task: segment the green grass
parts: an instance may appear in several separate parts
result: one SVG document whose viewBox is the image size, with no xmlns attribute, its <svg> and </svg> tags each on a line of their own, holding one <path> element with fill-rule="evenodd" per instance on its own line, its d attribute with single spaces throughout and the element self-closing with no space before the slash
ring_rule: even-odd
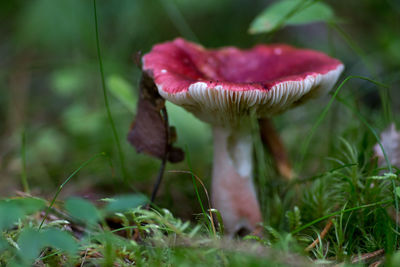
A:
<svg viewBox="0 0 400 267">
<path fill-rule="evenodd" d="M 210 217 L 200 195 L 204 189 L 197 187 L 189 156 L 188 163 L 198 201 L 205 217 L 192 222 L 179 220 L 169 211 L 160 207 L 149 210 L 141 208 L 141 196 L 133 194 L 130 198 L 133 204 L 127 209 L 126 198 L 105 199 L 100 207 L 96 207 L 85 200 L 61 202 L 55 201 L 66 184 L 79 172 L 104 153 L 97 154 L 86 161 L 63 182 L 46 208 L 35 202 L 45 203 L 42 199 L 34 200 L 28 197 L 13 199 L 5 199 L 0 202 L 0 210 L 9 212 L 11 220 L 0 219 L 3 234 L 0 240 L 0 263 L 11 262 L 17 264 L 40 263 L 55 264 L 99 264 L 107 266 L 113 263 L 150 266 L 187 264 L 196 265 L 229 265 L 238 266 L 269 263 L 280 267 L 296 263 L 305 267 L 313 262 L 338 263 L 357 261 L 357 257 L 384 249 L 384 253 L 360 263 L 372 263 L 383 259 L 390 266 L 399 262 L 397 251 L 397 225 L 394 220 L 396 213 L 396 195 L 393 191 L 398 184 L 398 170 L 390 167 L 390 161 L 386 169 L 395 175 L 381 174 L 383 170 L 372 158 L 371 150 L 373 145 L 381 142 L 378 135 L 371 125 L 353 106 L 351 97 L 344 99 L 337 94 L 350 78 L 346 78 L 339 86 L 326 110 L 337 100 L 349 109 L 359 121 L 351 120 L 343 130 L 344 134 L 334 140 L 334 150 L 327 159 L 326 171 L 316 175 L 304 176 L 300 168 L 297 179 L 291 182 L 275 181 L 275 186 L 266 191 L 262 187 L 259 191 L 264 194 L 261 203 L 270 218 L 265 221 L 264 237 L 248 236 L 242 239 L 228 240 L 210 224 Z M 46 241 L 48 230 L 59 239 L 50 239 L 42 244 L 34 245 L 39 234 Z M 319 235 L 330 219 L 333 226 L 323 238 Z M 320 125 L 320 132 L 329 130 L 319 117 L 313 129 Z M 320 242 L 308 252 L 304 250 L 317 238 Z M 273 176 L 270 171 L 261 184 L 268 184 Z M 267 175 L 268 166 L 263 166 L 258 175 Z M 29 246 L 36 254 L 21 253 Z M 309 159 L 311 153 L 304 153 L 306 163 Z M 257 155 L 262 159 L 264 152 L 258 150 Z M 84 220 L 83 214 L 95 219 Z M 321 116 L 326 116 L 328 112 L 323 112 Z"/>
</svg>

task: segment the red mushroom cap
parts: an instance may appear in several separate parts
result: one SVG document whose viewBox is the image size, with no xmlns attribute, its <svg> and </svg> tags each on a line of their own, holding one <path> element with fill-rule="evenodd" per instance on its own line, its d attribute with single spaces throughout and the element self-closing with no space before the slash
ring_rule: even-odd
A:
<svg viewBox="0 0 400 267">
<path fill-rule="evenodd" d="M 259 45 L 247 50 L 243 50 L 232 47 L 226 47 L 215 50 L 207 50 L 201 46 L 179 38 L 169 42 L 155 45 L 151 51 L 143 57 L 143 70 L 149 73 L 154 79 L 160 94 L 165 98 L 176 104 L 183 106 L 201 119 L 211 122 L 220 121 L 236 121 L 238 117 L 250 113 L 253 109 L 260 118 L 283 111 L 306 99 L 326 92 L 331 89 L 344 68 L 341 62 L 320 52 L 306 49 L 299 49 L 286 45 L 279 44 L 267 45 Z"/>
</svg>

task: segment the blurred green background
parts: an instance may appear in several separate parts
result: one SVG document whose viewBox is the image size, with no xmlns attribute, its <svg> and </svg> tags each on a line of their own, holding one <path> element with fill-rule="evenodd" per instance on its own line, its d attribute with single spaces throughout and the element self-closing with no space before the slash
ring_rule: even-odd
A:
<svg viewBox="0 0 400 267">
<path fill-rule="evenodd" d="M 95 37 L 93 7 L 92 1 L 72 0 L 0 1 L 0 196 L 9 196 L 20 190 L 22 133 L 26 136 L 27 177 L 34 195 L 49 196 L 54 194 L 56 188 L 83 162 L 99 152 L 105 151 L 112 157 L 113 169 L 105 158 L 97 159 L 82 170 L 62 191 L 62 196 L 79 195 L 92 200 L 137 189 L 149 195 L 161 161 L 139 154 L 125 141 L 134 115 L 140 72 L 132 60 L 137 51 L 148 52 L 154 44 L 181 36 L 210 48 L 231 45 L 247 48 L 259 43 L 276 42 L 320 50 L 343 61 L 347 69 L 341 79 L 349 75 L 364 75 L 391 85 L 390 96 L 393 114 L 398 114 L 400 107 L 400 2 L 395 0 L 327 1 L 340 21 L 339 26 L 352 38 L 349 43 L 336 31 L 324 23 L 287 27 L 270 37 L 263 35 L 249 35 L 248 28 L 253 19 L 273 1 L 259 0 L 141 0 L 97 1 L 100 40 L 107 87 L 111 103 L 111 109 L 122 144 L 131 187 L 123 186 L 115 142 L 106 114 L 99 73 Z M 301 176 L 307 176 L 326 168 L 327 158 L 337 147 L 339 135 L 351 140 L 361 140 L 357 134 L 364 134 L 353 130 L 362 127 L 359 121 L 339 103 L 335 103 L 320 131 L 315 137 L 305 160 Z M 212 142 L 209 127 L 179 108 L 169 104 L 168 108 L 171 124 L 177 126 L 178 144 L 189 152 L 193 171 L 208 185 L 211 170 Z M 274 121 L 294 161 L 299 153 L 299 145 L 330 98 L 325 97 L 276 117 Z M 191 218 L 192 214 L 200 211 L 189 174 L 166 172 L 157 203 L 172 210 L 178 217 Z M 365 81 L 351 80 L 340 95 L 348 99 L 379 129 L 384 129 L 388 123 L 383 117 L 378 89 Z M 281 183 L 267 156 L 268 180 L 273 189 Z M 186 162 L 168 166 L 168 170 L 190 170 Z"/>
</svg>

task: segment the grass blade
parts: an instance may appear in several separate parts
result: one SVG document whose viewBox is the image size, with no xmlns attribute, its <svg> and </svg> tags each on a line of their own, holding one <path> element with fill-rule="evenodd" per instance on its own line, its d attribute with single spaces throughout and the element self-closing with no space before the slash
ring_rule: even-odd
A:
<svg viewBox="0 0 400 267">
<path fill-rule="evenodd" d="M 358 44 L 352 39 L 350 35 L 345 32 L 338 24 L 333 21 L 329 22 L 328 21 L 328 25 L 337 32 L 353 51 L 360 57 L 362 61 L 365 65 L 370 73 L 374 78 L 378 76 L 376 70 L 373 65 L 368 59 L 366 54 Z M 382 90 L 378 93 L 380 93 L 381 102 L 383 109 L 383 113 L 386 124 L 388 124 L 393 121 L 393 116 L 390 102 L 389 91 L 387 90 Z"/>
<path fill-rule="evenodd" d="M 185 154 L 187 159 L 187 163 L 189 168 L 192 179 L 192 181 L 196 194 L 197 198 L 203 214 L 207 222 L 208 219 L 208 216 L 203 205 L 199 192 L 196 181 L 196 178 L 192 170 L 190 156 L 189 151 L 187 145 L 185 148 Z M 210 212 L 210 216 L 211 225 L 208 225 L 208 227 L 212 229 L 209 230 L 212 230 L 214 234 L 215 237 L 216 235 L 216 231 L 214 226 L 213 217 L 211 211 Z M 208 194 L 207 192 L 207 196 L 208 198 Z M 204 185 L 203 186 L 205 189 Z"/>
<path fill-rule="evenodd" d="M 325 118 L 334 101 L 336 100 L 337 96 L 344 85 L 346 83 L 350 80 L 353 79 L 359 79 L 368 81 L 375 84 L 376 85 L 381 87 L 388 88 L 388 86 L 384 84 L 371 79 L 366 77 L 360 76 L 353 75 L 346 77 L 334 92 L 330 100 L 325 108 L 320 115 L 307 136 L 301 147 L 300 151 L 300 155 L 295 165 L 295 168 L 298 174 L 300 171 L 306 153 L 307 153 L 311 140 L 314 135 L 316 131 L 316 130 Z"/>
<path fill-rule="evenodd" d="M 198 42 L 198 39 L 196 35 L 193 31 L 188 23 L 174 2 L 169 0 L 159 0 L 163 6 L 169 17 L 180 34 L 182 36 L 193 41 Z"/>
<path fill-rule="evenodd" d="M 382 201 L 364 205 L 359 206 L 335 212 L 329 214 L 314 220 L 298 228 L 291 232 L 292 236 L 294 234 L 296 234 L 305 229 L 313 225 L 331 217 L 345 213 L 358 210 L 376 206 L 381 205 L 387 204 L 393 201 L 391 200 L 385 200 L 387 201 Z"/>
<path fill-rule="evenodd" d="M 46 211 L 44 217 L 39 226 L 39 230 L 41 229 L 44 223 L 44 222 L 47 218 L 49 212 L 53 206 L 59 194 L 63 188 L 79 171 L 91 162 L 97 158 L 101 156 L 107 156 L 105 152 L 101 152 L 101 153 L 96 154 L 89 159 L 83 163 L 66 179 L 59 187 L 56 193 L 51 201 L 49 206 Z"/>
<path fill-rule="evenodd" d="M 24 192 L 29 194 L 30 192 L 30 190 L 27 178 L 26 163 L 26 134 L 25 129 L 23 129 L 21 135 L 21 151 L 22 167 L 21 178 L 21 182 L 23 186 Z"/>
<path fill-rule="evenodd" d="M 338 97 L 338 101 L 342 103 L 353 112 L 368 129 L 369 129 L 376 139 L 383 153 L 387 166 L 389 173 L 393 173 L 393 168 L 391 163 L 383 146 L 378 134 L 377 133 L 373 128 L 360 113 L 356 110 L 348 103 L 343 99 Z M 396 190 L 396 185 L 394 179 L 391 179 L 391 182 L 393 189 L 394 200 L 396 213 L 396 218 L 399 218 L 399 203 L 398 196 Z M 395 235 L 395 243 L 397 247 L 397 235 Z M 396 232 L 398 232 L 398 225 L 396 222 Z"/>
<path fill-rule="evenodd" d="M 109 104 L 108 98 L 105 81 L 104 74 L 102 59 L 101 54 L 99 38 L 98 25 L 97 13 L 96 4 L 96 0 L 93 0 L 94 17 L 95 23 L 96 44 L 97 48 L 97 52 L 99 64 L 99 68 L 101 79 L 103 93 L 105 106 L 107 112 L 107 116 L 109 120 L 115 140 L 117 147 L 119 158 L 121 165 L 121 169 L 124 182 L 127 183 L 127 172 L 125 166 L 125 159 L 122 150 L 120 142 L 116 128 L 111 112 Z"/>
</svg>

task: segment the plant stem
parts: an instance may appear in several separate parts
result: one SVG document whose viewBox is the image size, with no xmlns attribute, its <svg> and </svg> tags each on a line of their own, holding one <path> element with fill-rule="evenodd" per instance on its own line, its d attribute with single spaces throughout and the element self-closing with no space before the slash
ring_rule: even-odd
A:
<svg viewBox="0 0 400 267">
<path fill-rule="evenodd" d="M 157 178 L 155 183 L 153 189 L 149 206 L 154 202 L 160 186 L 164 174 L 165 168 L 167 161 L 170 147 L 169 136 L 170 135 L 169 130 L 169 126 L 168 115 L 165 106 L 161 109 L 161 112 L 164 120 L 165 132 L 167 139 L 164 156 L 163 156 L 161 164 Z"/>
<path fill-rule="evenodd" d="M 22 167 L 21 178 L 21 182 L 23 186 L 24 192 L 29 194 L 30 192 L 30 190 L 27 178 L 26 163 L 26 136 L 25 129 L 23 129 L 21 135 L 21 151 Z"/>
<path fill-rule="evenodd" d="M 390 173 L 393 173 L 393 169 L 392 165 L 384 148 L 378 134 L 377 133 L 373 128 L 360 113 L 349 105 L 344 99 L 339 98 L 337 99 L 353 112 L 368 129 L 369 129 L 376 139 L 378 144 L 380 147 L 383 153 L 385 161 L 386 161 L 387 167 Z M 392 178 L 391 182 L 393 189 L 393 194 L 396 213 L 396 218 L 399 218 L 400 213 L 399 208 L 399 202 L 398 197 L 396 191 L 396 185 L 394 180 Z M 396 233 L 395 240 L 396 247 L 395 250 L 397 247 L 397 242 L 398 238 Z M 399 228 L 398 224 L 396 222 L 396 232 L 398 232 L 398 228 Z"/>
<path fill-rule="evenodd" d="M 330 108 L 337 97 L 344 84 L 351 79 L 360 79 L 368 81 L 375 84 L 376 85 L 385 88 L 389 87 L 386 85 L 366 77 L 360 76 L 356 76 L 352 75 L 345 78 L 337 88 L 334 92 L 330 100 L 320 115 L 302 144 L 300 151 L 300 156 L 297 161 L 295 165 L 295 169 L 297 173 L 300 173 L 300 170 L 304 161 L 305 156 L 308 151 L 309 143 L 310 145 L 311 140 L 320 124 L 322 123 L 326 116 Z"/>
<path fill-rule="evenodd" d="M 366 53 L 362 49 L 356 42 L 354 42 L 350 35 L 347 34 L 337 23 L 333 22 L 329 22 L 328 25 L 336 31 L 350 47 L 361 59 L 367 68 L 374 78 L 378 77 L 376 70 L 373 65 L 367 57 Z M 386 124 L 393 122 L 393 117 L 390 98 L 389 93 L 389 88 L 386 88 L 386 90 L 380 90 L 379 92 L 382 106 L 383 110 L 383 116 Z"/>
<path fill-rule="evenodd" d="M 100 48 L 100 46 L 98 28 L 98 24 L 96 4 L 96 0 L 93 0 L 95 26 L 96 42 L 98 59 L 99 63 L 99 67 L 101 79 L 104 101 L 108 118 L 110 123 L 115 140 L 117 147 L 119 158 L 121 164 L 121 168 L 124 182 L 127 183 L 127 172 L 125 166 L 125 161 L 120 142 L 114 121 L 111 112 L 109 104 L 107 92 L 105 82 L 103 66 Z"/>
<path fill-rule="evenodd" d="M 208 217 L 201 199 L 198 188 L 196 183 L 196 179 L 192 168 L 190 154 L 187 145 L 185 147 L 185 153 L 187 162 L 190 172 L 192 179 L 193 186 L 195 190 L 196 196 L 202 211 L 202 213 L 205 219 L 206 222 L 208 218 Z M 210 225 L 208 225 L 208 226 L 210 230 L 211 230 L 213 223 L 212 221 Z M 210 219 L 212 220 L 212 216 Z"/>
</svg>

